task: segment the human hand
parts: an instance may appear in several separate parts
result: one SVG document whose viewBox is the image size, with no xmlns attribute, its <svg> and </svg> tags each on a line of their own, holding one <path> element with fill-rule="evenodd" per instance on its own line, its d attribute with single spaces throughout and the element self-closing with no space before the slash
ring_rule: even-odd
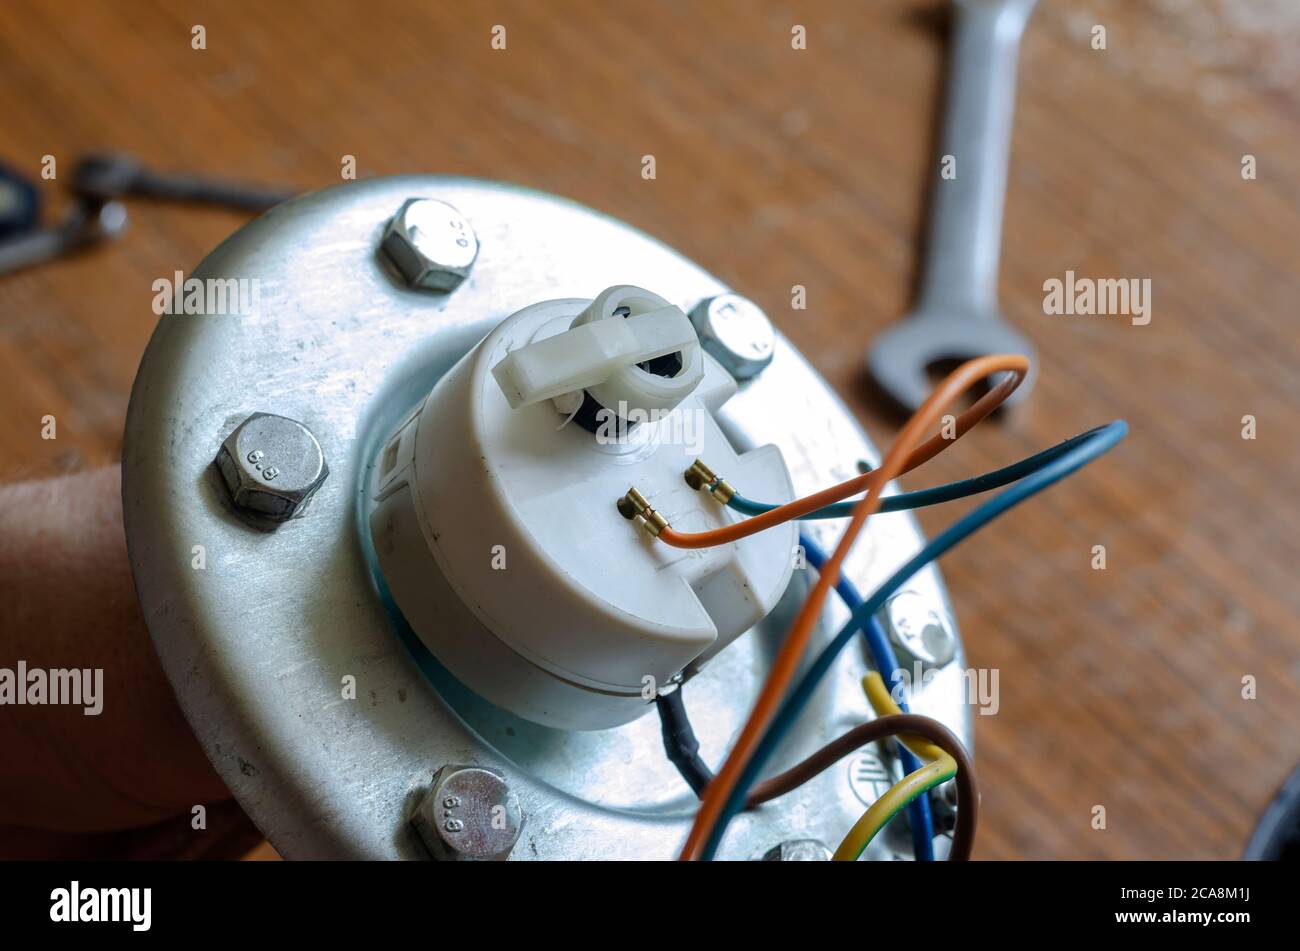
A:
<svg viewBox="0 0 1300 951">
<path fill-rule="evenodd" d="M 196 806 L 231 798 L 229 793 L 198 744 L 173 695 L 145 627 L 133 585 L 122 526 L 120 468 L 114 467 L 41 481 L 0 486 L 0 764 L 0 830 L 0 855 L 101 854 L 89 838 L 78 848 L 76 835 L 144 827 L 184 814 L 186 830 Z M 82 698 L 82 704 L 17 704 L 13 691 L 29 685 L 15 682 L 21 661 L 29 672 L 63 669 L 103 671 L 98 696 Z M 247 821 L 232 803 L 217 813 Z"/>
</svg>

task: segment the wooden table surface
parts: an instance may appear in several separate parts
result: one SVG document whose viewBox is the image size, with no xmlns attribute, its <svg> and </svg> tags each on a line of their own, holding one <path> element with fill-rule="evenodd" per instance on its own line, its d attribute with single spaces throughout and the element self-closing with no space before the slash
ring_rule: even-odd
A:
<svg viewBox="0 0 1300 951">
<path fill-rule="evenodd" d="M 1042 375 L 1024 412 L 978 431 L 905 482 L 914 488 L 994 467 L 1109 419 L 1127 418 L 1133 433 L 1113 455 L 985 530 L 943 562 L 972 664 L 1000 670 L 1000 712 L 977 720 L 977 753 L 986 800 L 977 857 L 1237 857 L 1269 795 L 1300 756 L 1300 544 L 1297 302 L 1300 288 L 1300 8 L 1290 2 L 1043 0 L 1025 37 L 1003 245 L 1000 295 L 1006 316 L 1037 344 Z M 50 153 L 62 178 L 83 150 L 127 149 L 153 164 L 311 189 L 338 183 L 344 155 L 354 155 L 360 176 L 439 171 L 510 180 L 589 203 L 658 236 L 759 302 L 839 390 L 878 441 L 888 442 L 899 422 L 864 381 L 861 357 L 871 338 L 907 311 L 915 278 L 942 81 L 944 5 L 935 2 L 479 3 L 101 3 L 7 0 L 0 8 L 0 159 L 34 177 Z M 243 219 L 239 214 L 134 203 L 124 239 L 77 257 L 0 280 L 0 482 L 117 461 L 129 386 L 154 322 L 151 282 L 192 266 Z M 1042 283 L 1069 270 L 1086 277 L 1151 279 L 1152 321 L 1045 315 Z M 925 512 L 926 530 L 937 531 L 967 505 Z M 39 438 L 43 415 L 58 417 L 58 440 Z M 791 310 L 793 284 L 807 287 L 807 310 Z M 793 24 L 806 26 L 807 50 L 791 49 Z M 490 48 L 493 25 L 506 26 L 506 50 Z M 206 27 L 206 50 L 191 49 L 192 25 Z M 56 211 L 63 199 L 57 179 L 43 186 Z M 657 178 L 641 179 L 644 154 L 655 155 Z M 1107 829 L 1092 828 L 1093 806 L 1107 807 Z M 1093 545 L 1106 546 L 1106 570 L 1093 570 Z M 1091 48 L 1096 24 L 1106 26 L 1107 49 Z M 1257 699 L 1242 698 L 1245 676 L 1257 678 Z M 1242 439 L 1245 415 L 1256 419 L 1257 439 Z M 1245 155 L 1256 156 L 1257 178 L 1242 177 Z"/>
</svg>

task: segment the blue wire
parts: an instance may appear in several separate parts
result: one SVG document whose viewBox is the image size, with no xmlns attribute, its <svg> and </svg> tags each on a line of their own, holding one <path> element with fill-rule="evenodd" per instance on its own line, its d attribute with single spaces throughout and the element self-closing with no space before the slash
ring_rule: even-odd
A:
<svg viewBox="0 0 1300 951">
<path fill-rule="evenodd" d="M 878 511 L 882 513 L 924 507 L 950 501 L 991 490 L 1015 482 L 1061 456 L 1097 433 L 1097 428 L 1071 438 L 1010 465 L 975 477 L 939 486 L 885 497 Z M 830 504 L 801 517 L 802 521 L 851 517 L 855 499 Z M 755 501 L 735 493 L 726 503 L 728 507 L 749 516 L 760 515 L 779 506 Z"/>
<path fill-rule="evenodd" d="M 1088 434 L 1086 441 L 1048 463 L 966 515 L 928 543 L 867 599 L 852 611 L 852 617 L 820 655 L 785 700 L 740 776 L 702 852 L 702 859 L 709 860 L 713 858 L 728 825 L 740 809 L 757 777 L 843 648 L 886 600 L 917 572 L 1003 513 L 1069 475 L 1111 449 L 1126 436 L 1129 427 L 1123 420 L 1117 420 Z"/>
<path fill-rule="evenodd" d="M 895 653 L 874 613 L 861 629 L 876 668 L 888 681 L 894 696 L 900 696 L 901 692 L 893 690 L 896 682 L 903 680 Z M 933 820 L 928 794 L 922 794 L 911 801 L 908 806 L 914 856 L 917 861 L 934 861 L 933 840 Z M 826 554 L 808 534 L 801 532 L 799 538 L 809 564 L 820 572 L 827 559 Z M 842 573 L 835 590 L 852 613 L 864 600 L 851 582 Z M 900 757 L 905 773 L 909 774 L 922 766 L 920 760 L 900 743 L 899 748 Z M 902 712 L 908 712 L 906 701 L 900 698 L 899 705 Z"/>
</svg>

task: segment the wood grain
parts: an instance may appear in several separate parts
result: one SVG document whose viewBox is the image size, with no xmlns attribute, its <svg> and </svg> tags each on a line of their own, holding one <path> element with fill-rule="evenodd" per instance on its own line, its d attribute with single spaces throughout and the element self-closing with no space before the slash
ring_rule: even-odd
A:
<svg viewBox="0 0 1300 951">
<path fill-rule="evenodd" d="M 1005 313 L 1040 349 L 1041 382 L 1023 413 L 980 431 L 906 482 L 914 488 L 991 467 L 1112 418 L 1127 418 L 1133 434 L 1115 454 L 991 527 L 943 564 L 973 663 L 1000 670 L 1001 710 L 977 723 L 977 747 L 986 799 L 978 857 L 1234 857 L 1300 748 L 1300 541 L 1297 305 L 1300 294 L 1300 18 L 1285 5 L 1203 0 L 1183 4 L 1043 1 L 1025 40 L 1000 282 Z M 155 165 L 313 188 L 338 182 L 343 155 L 355 155 L 362 176 L 426 170 L 512 180 L 592 204 L 660 237 L 761 303 L 847 399 L 879 441 L 898 425 L 862 378 L 862 352 L 875 334 L 906 312 L 915 278 L 943 63 L 941 3 L 707 3 L 193 3 L 8 0 L 0 10 L 0 158 L 34 177 L 47 153 L 67 175 L 78 152 L 121 147 Z M 119 243 L 0 281 L 0 481 L 116 461 L 130 382 L 153 325 L 151 281 L 190 267 L 244 219 L 235 214 L 133 203 L 131 230 Z M 1150 278 L 1153 322 L 1044 315 L 1043 282 L 1070 269 L 1089 277 Z M 922 518 L 934 532 L 964 507 L 952 505 Z M 43 415 L 58 417 L 58 440 L 39 438 Z M 807 287 L 808 310 L 790 310 L 793 284 Z M 507 26 L 507 50 L 489 48 L 492 25 Z M 207 27 L 207 50 L 190 49 L 191 25 Z M 807 27 L 808 49 L 791 50 L 792 24 Z M 1107 50 L 1090 47 L 1092 25 L 1107 26 Z M 642 155 L 656 156 L 657 180 L 641 180 Z M 1089 567 L 1095 544 L 1107 546 L 1107 569 Z M 1258 700 L 1242 699 L 1243 676 L 1258 678 Z M 1258 179 L 1242 179 L 1244 154 L 1257 156 Z M 1245 414 L 1257 418 L 1258 439 L 1241 438 Z M 1096 804 L 1107 807 L 1107 829 L 1090 827 Z M 44 189 L 58 211 L 56 181 Z"/>
</svg>

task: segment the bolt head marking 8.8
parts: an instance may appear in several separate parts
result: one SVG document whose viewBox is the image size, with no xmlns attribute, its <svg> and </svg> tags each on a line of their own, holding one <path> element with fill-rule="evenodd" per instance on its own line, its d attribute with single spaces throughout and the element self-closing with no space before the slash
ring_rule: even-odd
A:
<svg viewBox="0 0 1300 951">
<path fill-rule="evenodd" d="M 383 248 L 411 288 L 447 292 L 454 290 L 468 276 L 479 251 L 478 240 L 469 221 L 450 204 L 430 198 L 414 198 L 406 201 L 387 225 L 382 240 Z"/>
<path fill-rule="evenodd" d="M 459 861 L 505 860 L 520 836 L 524 818 L 517 795 L 509 787 L 504 776 L 496 770 L 483 767 L 454 765 L 441 767 L 433 778 L 432 789 L 417 807 L 411 822 L 434 859 Z"/>
<path fill-rule="evenodd" d="M 215 461 L 237 507 L 270 520 L 283 521 L 301 514 L 310 498 L 323 484 L 329 473 L 320 444 L 312 433 L 302 424 L 286 417 L 264 413 L 254 413 L 236 428 L 221 445 Z"/>
</svg>

